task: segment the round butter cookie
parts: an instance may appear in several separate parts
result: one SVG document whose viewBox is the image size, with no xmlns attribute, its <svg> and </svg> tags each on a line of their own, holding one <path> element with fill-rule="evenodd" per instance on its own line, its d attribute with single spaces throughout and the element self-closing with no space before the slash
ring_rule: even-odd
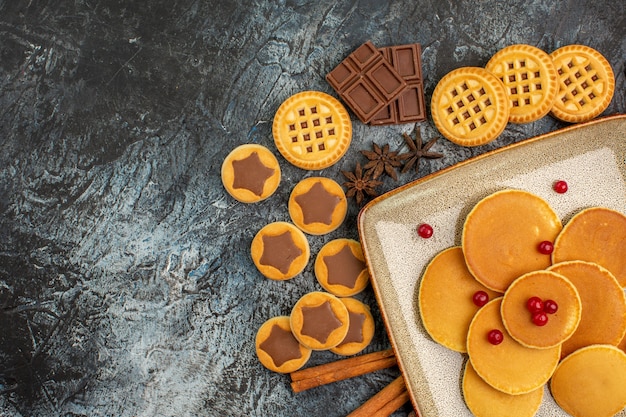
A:
<svg viewBox="0 0 626 417">
<path fill-rule="evenodd" d="M 528 272 L 546 268 L 551 264 L 550 255 L 543 255 L 538 249 L 539 244 L 544 241 L 553 242 L 562 228 L 560 218 L 545 200 L 531 193 L 520 190 L 507 189 L 493 193 L 477 203 L 466 217 L 462 233 L 462 245 L 467 267 L 477 280 L 487 287 L 495 291 L 504 292 L 513 280 Z"/>
<path fill-rule="evenodd" d="M 550 378 L 560 359 L 560 346 L 544 349 L 529 348 L 522 345 L 509 336 L 502 322 L 500 311 L 502 298 L 497 298 L 488 303 L 477 312 L 470 325 L 468 333 L 467 350 L 472 366 L 480 377 L 487 383 L 497 390 L 514 395 L 528 393 L 542 387 Z M 488 335 L 493 329 L 502 332 L 503 338 L 501 343 L 494 345 L 488 340 Z"/>
<path fill-rule="evenodd" d="M 223 162 L 221 169 L 221 178 L 226 191 L 237 200 L 244 203 L 253 203 L 266 199 L 276 191 L 281 179 L 281 171 L 276 157 L 265 146 L 254 144 L 243 144 L 232 150 Z"/>
<path fill-rule="evenodd" d="M 578 350 L 566 357 L 559 365 L 553 375 L 550 386 L 552 395 L 557 404 L 570 415 L 577 417 L 612 417 L 626 406 L 626 353 L 611 345 L 593 345 Z"/>
<path fill-rule="evenodd" d="M 300 168 L 308 170 L 319 170 L 330 166 L 337 162 L 346 152 L 351 142 L 352 136 L 352 127 L 349 115 L 344 106 L 335 98 L 325 93 L 314 91 L 304 91 L 291 96 L 280 105 L 275 115 L 272 126 L 274 141 L 279 151 L 288 162 Z"/>
<path fill-rule="evenodd" d="M 263 227 L 255 236 L 252 241 L 251 248 L 251 254 L 254 264 L 261 273 L 268 278 L 275 280 L 286 280 L 292 278 L 302 272 L 306 266 L 310 257 L 310 248 L 306 237 L 302 231 L 301 231 L 292 224 L 285 222 L 274 222 Z"/>
<path fill-rule="evenodd" d="M 510 110 L 509 121 L 513 123 L 525 123 L 534 121 L 546 115 L 552 109 L 558 88 L 557 72 L 551 57 L 544 51 L 531 45 L 515 44 L 504 48 L 497 52 L 488 62 L 485 68 L 494 74 L 503 82 L 509 102 Z"/>
<path fill-rule="evenodd" d="M 322 177 L 310 177 L 302 180 L 295 186 L 291 193 L 288 204 L 288 210 L 293 223 L 303 231 L 312 235 L 321 235 L 326 234 L 338 228 L 344 220 L 347 212 L 347 200 L 344 192 L 340 185 L 331 179 Z"/>
<path fill-rule="evenodd" d="M 314 269 L 316 278 L 322 287 L 327 291 L 337 296 L 343 297 L 356 295 L 365 289 L 369 282 L 369 274 L 363 253 L 361 245 L 358 241 L 351 239 L 340 238 L 331 241 L 325 244 L 320 250 L 316 258 Z"/>
<path fill-rule="evenodd" d="M 305 346 L 313 350 L 327 350 L 340 344 L 348 334 L 350 315 L 347 307 L 339 298 L 329 293 L 316 291 L 305 294 L 297 301 L 292 310 L 290 317 L 291 328 L 296 339 Z"/>
<path fill-rule="evenodd" d="M 490 72 L 482 68 L 476 67 L 463 67 L 452 71 L 441 79 L 434 90 L 431 103 L 431 114 L 436 127 L 444 137 L 461 146 L 476 146 L 484 144 L 496 139 L 506 126 L 510 115 L 509 103 L 504 86 L 500 80 Z"/>
<path fill-rule="evenodd" d="M 489 299 L 499 297 L 498 293 L 490 290 L 481 284 L 471 275 L 466 266 L 461 247 L 451 247 L 440 252 L 430 261 L 425 270 L 418 288 L 418 295 L 419 313 L 425 329 L 433 340 L 448 348 L 458 352 L 466 352 L 467 344 L 467 334 L 470 322 L 480 307 L 472 300 L 477 291 L 484 291 Z"/>
<path fill-rule="evenodd" d="M 594 263 L 582 261 L 569 261 L 553 265 L 547 269 L 564 276 L 577 288 L 582 304 L 582 311 L 581 320 L 578 327 L 572 336 L 562 344 L 562 358 L 583 347 L 594 344 L 605 344 L 618 345 L 626 333 L 626 295 L 616 279 L 608 270 Z"/>
<path fill-rule="evenodd" d="M 611 209 L 600 207 L 585 208 L 573 216 L 566 224 L 554 243 L 554 250 L 552 254 L 552 262 L 556 263 L 573 260 L 581 260 L 596 263 L 609 270 L 615 276 L 621 287 L 626 287 L 626 215 Z"/>
<path fill-rule="evenodd" d="M 594 49 L 584 45 L 568 45 L 553 51 L 550 55 L 556 67 L 559 79 L 559 89 L 551 113 L 554 117 L 567 122 L 576 123 L 591 120 L 605 110 L 610 103 L 614 93 L 615 85 L 614 73 L 609 63 L 604 56 Z"/>
<path fill-rule="evenodd" d="M 510 336 L 523 345 L 528 347 L 542 349 L 555 347 L 570 338 L 578 326 L 581 319 L 582 307 L 581 301 L 575 286 L 565 277 L 554 272 L 546 271 L 533 271 L 522 276 L 514 281 L 508 288 L 503 297 L 501 308 L 502 321 Z M 532 315 L 527 306 L 528 300 L 533 297 L 539 297 L 542 301 L 551 300 L 557 303 L 558 309 L 555 313 L 549 314 L 542 312 L 548 319 L 544 325 L 538 325 L 533 322 Z"/>
<path fill-rule="evenodd" d="M 300 344 L 291 331 L 289 316 L 277 316 L 268 320 L 261 326 L 257 332 L 255 340 L 256 353 L 259 360 L 263 366 L 273 371 L 281 373 L 289 373 L 301 368 L 309 359 L 312 351 Z"/>
<path fill-rule="evenodd" d="M 348 297 L 346 298 L 340 298 L 341 302 L 346 306 L 349 314 L 349 326 L 347 334 L 340 344 L 330 350 L 334 353 L 345 356 L 353 355 L 359 353 L 369 345 L 374 336 L 375 326 L 374 320 L 369 307 L 365 304 L 353 298 Z"/>
<path fill-rule="evenodd" d="M 465 366 L 462 384 L 463 395 L 467 406 L 475 417 L 500 417 L 504 416 L 527 417 L 533 417 L 540 406 L 543 398 L 544 388 L 539 388 L 526 394 L 512 395 L 496 390 L 484 381 L 476 372 L 473 368 L 469 360 Z"/>
</svg>

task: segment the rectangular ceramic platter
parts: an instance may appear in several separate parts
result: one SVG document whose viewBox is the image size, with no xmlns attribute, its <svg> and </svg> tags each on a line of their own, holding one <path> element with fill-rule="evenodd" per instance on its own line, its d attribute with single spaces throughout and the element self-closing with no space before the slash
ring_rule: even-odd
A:
<svg viewBox="0 0 626 417">
<path fill-rule="evenodd" d="M 565 223 L 583 207 L 603 206 L 626 213 L 626 116 L 619 115 L 567 128 L 500 149 L 431 175 L 379 197 L 364 208 L 359 216 L 359 231 L 364 252 L 370 268 L 372 283 L 413 402 L 422 417 L 450 417 L 473 416 L 464 404 L 461 389 L 461 375 L 467 356 L 450 350 L 432 341 L 423 328 L 416 305 L 419 280 L 427 264 L 440 250 L 460 244 L 463 222 L 470 209 L 481 199 L 498 190 L 510 188 L 526 190 L 546 199 Z M 546 386 L 543 401 L 536 417 L 569 416 L 554 402 Z M 419 238 L 415 230 L 421 222 L 433 225 L 434 235 L 429 239 Z M 569 186 L 568 193 L 558 194 L 551 189 L 555 180 L 565 180 Z M 626 410 L 622 410 L 617 416 L 626 417 Z"/>
</svg>

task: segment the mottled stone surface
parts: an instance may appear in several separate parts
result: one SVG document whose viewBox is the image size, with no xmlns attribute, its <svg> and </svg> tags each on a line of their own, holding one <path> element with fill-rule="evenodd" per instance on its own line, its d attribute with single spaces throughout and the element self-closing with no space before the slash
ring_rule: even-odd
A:
<svg viewBox="0 0 626 417">
<path fill-rule="evenodd" d="M 279 157 L 284 176 L 275 196 L 254 205 L 239 204 L 224 191 L 219 177 L 221 162 L 231 149 L 242 143 L 260 143 L 272 149 L 271 122 L 277 107 L 290 95 L 307 89 L 333 93 L 323 76 L 368 38 L 379 46 L 421 42 L 427 104 L 438 80 L 452 69 L 466 65 L 482 66 L 499 49 L 512 43 L 528 43 L 550 51 L 567 44 L 582 43 L 599 49 L 610 61 L 616 74 L 616 94 L 605 115 L 625 111 L 626 20 L 623 3 L 611 0 L 441 1 L 309 1 L 149 0 L 145 1 L 81 0 L 0 1 L 0 416 L 244 416 L 341 416 L 356 408 L 399 374 L 396 368 L 293 395 L 287 377 L 263 369 L 254 354 L 254 332 L 268 317 L 287 314 L 297 299 L 308 291 L 319 290 L 311 261 L 302 275 L 284 283 L 261 277 L 250 259 L 249 246 L 255 232 L 270 221 L 288 220 L 287 203 L 290 191 L 299 180 L 314 173 L 343 182 L 340 170 L 352 170 L 373 141 L 403 148 L 402 132 L 413 133 L 414 125 L 368 127 L 353 116 L 354 143 L 340 163 L 316 173 L 299 170 Z M 549 116 L 528 125 L 509 125 L 499 139 L 488 145 L 469 150 L 440 139 L 431 150 L 446 154 L 441 160 L 421 161 L 419 172 L 403 173 L 396 182 L 386 177 L 380 193 L 480 153 L 564 126 Z M 309 237 L 313 257 L 328 240 L 339 237 L 357 238 L 356 207 L 352 201 L 345 224 L 331 235 Z M 390 347 L 371 288 L 357 297 L 372 306 L 378 328 L 369 352 Z M 311 365 L 339 358 L 328 352 L 313 352 Z M 430 121 L 417 126 L 427 140 L 438 134 Z M 405 407 L 395 414 L 405 416 L 411 408 Z"/>
</svg>

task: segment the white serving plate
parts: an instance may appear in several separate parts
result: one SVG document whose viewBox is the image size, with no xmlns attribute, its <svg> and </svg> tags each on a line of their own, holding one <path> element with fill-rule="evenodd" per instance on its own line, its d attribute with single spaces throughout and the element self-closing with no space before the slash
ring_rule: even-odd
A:
<svg viewBox="0 0 626 417">
<path fill-rule="evenodd" d="M 360 239 L 370 271 L 372 285 L 413 404 L 422 417 L 459 417 L 472 415 L 465 405 L 461 390 L 461 373 L 468 356 L 450 350 L 434 342 L 423 328 L 416 305 L 418 285 L 425 266 L 441 250 L 460 243 L 463 222 L 468 212 L 479 200 L 497 190 L 511 188 L 527 190 L 546 199 L 565 223 L 583 207 L 604 206 L 626 214 L 626 115 L 616 115 L 562 129 L 496 150 L 435 173 L 378 197 L 363 208 L 358 221 Z M 543 401 L 536 417 L 569 416 L 554 401 L 546 386 Z M 429 239 L 420 238 L 415 230 L 420 223 L 427 223 L 434 227 L 434 235 Z M 553 192 L 552 185 L 555 180 L 566 180 L 570 189 L 564 195 Z M 626 417 L 626 408 L 616 415 Z"/>
</svg>

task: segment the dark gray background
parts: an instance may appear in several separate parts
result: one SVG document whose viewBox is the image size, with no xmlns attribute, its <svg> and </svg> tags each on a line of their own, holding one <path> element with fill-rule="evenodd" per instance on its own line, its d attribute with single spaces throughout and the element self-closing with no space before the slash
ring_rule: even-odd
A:
<svg viewBox="0 0 626 417">
<path fill-rule="evenodd" d="M 611 61 L 616 77 L 616 94 L 605 115 L 625 112 L 626 21 L 623 1 L 574 0 L 474 1 L 304 1 L 151 0 L 140 2 L 105 0 L 0 0 L 0 416 L 237 416 L 241 415 L 342 416 L 356 408 L 400 373 L 395 368 L 293 395 L 286 376 L 266 371 L 255 358 L 253 339 L 258 326 L 273 315 L 288 314 L 295 301 L 308 291 L 321 289 L 314 278 L 311 261 L 303 274 L 285 283 L 263 279 L 251 262 L 248 248 L 255 232 L 270 221 L 289 220 L 286 201 L 293 186 L 305 176 L 320 175 L 344 182 L 340 170 L 352 170 L 373 142 L 404 150 L 401 132 L 413 133 L 415 125 L 368 127 L 352 116 L 354 131 L 352 146 L 340 163 L 316 173 L 296 169 L 279 156 L 283 178 L 277 194 L 254 206 L 238 203 L 225 193 L 220 180 L 220 163 L 232 148 L 243 143 L 260 143 L 275 151 L 270 126 L 276 109 L 289 95 L 309 89 L 333 93 L 323 76 L 367 39 L 379 46 L 421 42 L 427 104 L 438 79 L 459 66 L 483 66 L 497 50 L 514 43 L 528 43 L 548 51 L 579 42 L 596 48 Z M 444 159 L 421 162 L 419 171 L 402 174 L 397 182 L 386 177 L 380 193 L 483 152 L 565 126 L 548 115 L 535 123 L 509 126 L 494 143 L 476 148 L 461 148 L 441 138 L 431 150 L 444 153 Z M 357 238 L 356 219 L 358 209 L 352 200 L 344 226 L 327 236 L 309 237 L 313 258 L 324 243 L 338 237 Z M 371 288 L 357 297 L 372 306 L 378 324 L 375 339 L 367 352 L 390 347 Z M 417 125 L 426 140 L 438 135 L 430 121 Z M 329 352 L 315 352 L 311 365 L 339 359 Z M 405 416 L 411 408 L 405 407 L 395 415 Z"/>
</svg>

